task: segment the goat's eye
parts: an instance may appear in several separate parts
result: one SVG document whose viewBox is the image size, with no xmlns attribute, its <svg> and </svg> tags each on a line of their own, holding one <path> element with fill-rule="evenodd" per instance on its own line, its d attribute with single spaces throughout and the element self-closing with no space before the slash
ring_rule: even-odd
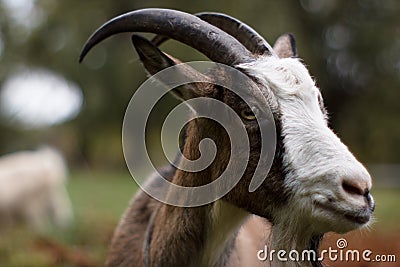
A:
<svg viewBox="0 0 400 267">
<path fill-rule="evenodd" d="M 246 120 L 255 120 L 256 118 L 256 117 L 252 111 L 250 110 L 242 110 L 241 113 L 241 117 Z"/>
</svg>

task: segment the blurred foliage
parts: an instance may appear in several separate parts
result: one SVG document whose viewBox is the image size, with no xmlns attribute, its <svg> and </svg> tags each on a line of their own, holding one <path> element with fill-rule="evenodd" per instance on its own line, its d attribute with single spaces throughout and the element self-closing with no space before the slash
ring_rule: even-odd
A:
<svg viewBox="0 0 400 267">
<path fill-rule="evenodd" d="M 0 126 L 0 153 L 33 146 L 39 143 L 51 143 L 61 147 L 75 164 L 95 164 L 99 166 L 122 167 L 121 136 L 121 125 L 125 109 L 134 91 L 145 79 L 145 74 L 131 46 L 128 35 L 116 36 L 95 48 L 81 66 L 77 60 L 81 47 L 93 31 L 107 20 L 119 14 L 140 8 L 153 7 L 173 8 L 189 12 L 211 11 L 227 13 L 251 25 L 272 43 L 281 33 L 292 32 L 296 36 L 299 54 L 305 62 L 322 90 L 330 114 L 332 127 L 359 157 L 363 162 L 399 162 L 400 158 L 399 90 L 400 54 L 400 2 L 396 0 L 304 0 L 296 1 L 290 0 L 272 1 L 258 0 L 236 1 L 217 1 L 149 0 L 117 1 L 95 0 L 79 1 L 75 0 L 65 1 L 33 0 L 34 7 L 22 24 L 15 20 L 15 14 L 7 10 L 3 0 L 0 0 L 0 87 L 6 78 L 22 66 L 46 68 L 61 74 L 81 86 L 85 99 L 84 107 L 80 115 L 73 121 L 47 129 L 24 131 L 14 127 L 5 119 Z M 169 42 L 162 47 L 167 52 L 186 61 L 204 59 L 198 52 L 176 42 Z"/>
</svg>

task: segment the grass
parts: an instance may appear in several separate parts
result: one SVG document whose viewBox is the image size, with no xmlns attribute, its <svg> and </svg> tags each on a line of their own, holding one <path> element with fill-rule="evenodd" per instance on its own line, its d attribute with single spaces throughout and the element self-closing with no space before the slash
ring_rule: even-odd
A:
<svg viewBox="0 0 400 267">
<path fill-rule="evenodd" d="M 376 208 L 374 213 L 376 225 L 372 224 L 372 229 L 378 229 L 382 232 L 390 232 L 395 228 L 399 234 L 400 226 L 399 224 L 400 220 L 400 211 L 399 207 L 400 199 L 400 189 L 398 188 L 396 189 L 376 189 L 371 192 L 375 200 L 376 204 Z"/>
<path fill-rule="evenodd" d="M 114 173 L 108 173 L 77 172 L 72 175 L 71 183 L 69 183 L 68 190 L 74 206 L 77 217 L 85 217 L 85 219 L 97 219 L 102 218 L 106 220 L 110 220 L 115 221 L 115 218 L 119 218 L 128 204 L 130 199 L 137 189 L 137 185 L 136 185 L 128 172 Z"/>
<path fill-rule="evenodd" d="M 48 267 L 52 266 L 69 267 L 88 267 L 103 266 L 108 245 L 114 229 L 119 219 L 137 188 L 128 172 L 99 172 L 77 171 L 72 173 L 68 185 L 68 189 L 74 209 L 75 219 L 73 225 L 66 229 L 58 229 L 50 228 L 41 233 L 35 232 L 24 226 L 18 226 L 0 231 L 0 266 L 13 267 L 27 266 L 32 267 Z M 371 232 L 382 231 L 390 232 L 399 229 L 400 212 L 398 208 L 400 197 L 400 190 L 385 190 L 381 189 L 373 192 L 377 205 L 376 214 L 377 222 Z"/>
</svg>

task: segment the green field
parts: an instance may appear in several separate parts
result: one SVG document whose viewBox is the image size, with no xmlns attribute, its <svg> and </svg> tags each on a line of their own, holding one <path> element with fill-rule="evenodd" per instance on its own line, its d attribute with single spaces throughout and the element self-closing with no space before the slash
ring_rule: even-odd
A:
<svg viewBox="0 0 400 267">
<path fill-rule="evenodd" d="M 75 216 L 74 224 L 67 229 L 49 229 L 43 233 L 36 233 L 22 226 L 11 229 L 3 229 L 0 233 L 0 266 L 13 267 L 28 266 L 32 267 L 61 266 L 88 266 L 102 266 L 107 251 L 107 247 L 115 227 L 120 217 L 137 187 L 128 172 L 120 173 L 111 173 L 82 171 L 73 173 L 69 181 L 68 188 L 73 204 Z M 390 190 L 376 189 L 373 193 L 377 203 L 376 214 L 376 222 L 372 229 L 372 233 L 379 231 L 389 232 L 399 228 L 400 214 L 398 207 L 400 196 L 400 190 Z"/>
</svg>

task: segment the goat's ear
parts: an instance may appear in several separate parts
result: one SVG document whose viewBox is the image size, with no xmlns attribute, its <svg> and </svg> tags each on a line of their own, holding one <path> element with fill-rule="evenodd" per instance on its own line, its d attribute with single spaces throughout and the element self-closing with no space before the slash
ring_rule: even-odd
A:
<svg viewBox="0 0 400 267">
<path fill-rule="evenodd" d="M 179 71 L 183 74 L 188 78 L 194 80 L 198 80 L 200 79 L 205 80 L 209 79 L 207 77 L 185 64 L 181 64 L 182 62 L 168 55 L 163 52 L 156 46 L 151 42 L 145 38 L 138 35 L 132 35 L 132 42 L 145 68 L 150 75 L 154 75 L 160 71 L 172 66 L 179 64 Z M 171 91 L 176 97 L 182 100 L 186 100 L 195 97 L 201 96 L 205 96 L 204 86 L 200 86 L 200 84 L 187 84 L 171 90 Z M 161 80 L 161 83 L 168 84 L 167 80 L 165 81 Z"/>
<path fill-rule="evenodd" d="M 157 47 L 145 38 L 138 35 L 132 35 L 132 42 L 145 68 L 149 73 L 149 74 L 153 75 L 162 70 L 169 67 L 176 65 L 176 62 L 165 54 Z"/>
<path fill-rule="evenodd" d="M 273 48 L 276 54 L 281 58 L 297 57 L 297 55 L 296 42 L 294 37 L 291 33 L 287 33 L 280 36 L 275 43 Z"/>
</svg>

